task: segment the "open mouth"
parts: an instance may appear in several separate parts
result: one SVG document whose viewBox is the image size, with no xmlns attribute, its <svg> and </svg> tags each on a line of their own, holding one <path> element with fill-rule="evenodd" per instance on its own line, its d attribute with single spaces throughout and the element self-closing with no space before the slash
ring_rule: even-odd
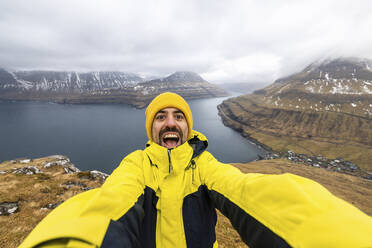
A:
<svg viewBox="0 0 372 248">
<path fill-rule="evenodd" d="M 176 147 L 176 146 L 180 145 L 180 135 L 178 133 L 174 132 L 167 132 L 163 135 L 162 136 L 161 140 L 162 144 L 161 145 L 169 149 L 172 148 Z"/>
</svg>

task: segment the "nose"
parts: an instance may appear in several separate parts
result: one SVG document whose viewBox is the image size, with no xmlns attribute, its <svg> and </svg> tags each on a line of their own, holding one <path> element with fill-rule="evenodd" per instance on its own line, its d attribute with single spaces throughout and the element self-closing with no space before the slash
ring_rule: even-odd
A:
<svg viewBox="0 0 372 248">
<path fill-rule="evenodd" d="M 172 127 L 176 126 L 176 123 L 174 118 L 171 114 L 170 116 L 168 116 L 166 124 L 168 127 Z"/>
</svg>

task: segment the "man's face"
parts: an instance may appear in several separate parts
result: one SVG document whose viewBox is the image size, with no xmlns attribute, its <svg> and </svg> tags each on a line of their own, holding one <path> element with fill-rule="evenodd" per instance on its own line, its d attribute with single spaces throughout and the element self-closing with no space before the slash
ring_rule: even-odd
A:
<svg viewBox="0 0 372 248">
<path fill-rule="evenodd" d="M 154 120 L 152 126 L 152 137 L 154 142 L 160 145 L 169 149 L 174 148 L 186 142 L 188 135 L 188 125 L 185 117 L 183 113 L 179 110 L 175 108 L 166 108 L 161 110 L 155 115 Z"/>
</svg>

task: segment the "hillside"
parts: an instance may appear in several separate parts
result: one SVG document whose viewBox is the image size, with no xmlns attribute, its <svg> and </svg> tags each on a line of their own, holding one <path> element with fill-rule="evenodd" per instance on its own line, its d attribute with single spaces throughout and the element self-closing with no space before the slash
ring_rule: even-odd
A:
<svg viewBox="0 0 372 248">
<path fill-rule="evenodd" d="M 171 91 L 179 94 L 188 99 L 224 96 L 229 95 L 226 91 L 204 80 L 197 74 L 193 72 L 176 72 L 167 77 L 155 80 L 146 81 L 138 75 L 132 73 L 116 72 L 89 72 L 85 73 L 56 71 L 20 71 L 10 72 L 0 68 L 0 100 L 27 100 L 50 101 L 61 103 L 126 103 L 141 108 L 145 106 L 158 94 L 167 91 Z"/>
<path fill-rule="evenodd" d="M 58 155 L 36 159 L 19 159 L 0 163 L 0 242 L 2 246 L 10 248 L 17 247 L 39 221 L 59 204 L 76 194 L 102 185 L 108 175 L 95 171 L 79 171 L 70 161 L 67 157 Z M 235 166 L 245 173 L 279 174 L 288 172 L 312 179 L 320 183 L 337 196 L 349 202 L 368 214 L 372 216 L 372 181 L 361 178 L 304 165 L 276 159 L 277 160 L 251 162 L 246 164 L 235 164 Z M 218 212 L 217 237 L 220 247 L 246 247 L 227 219 Z"/>
<path fill-rule="evenodd" d="M 229 99 L 218 106 L 220 114 L 225 124 L 241 132 L 246 136 L 258 141 L 278 152 L 283 152 L 291 150 L 297 153 L 304 153 L 312 156 L 319 155 L 334 159 L 340 157 L 355 163 L 365 170 L 372 171 L 370 160 L 372 152 L 372 62 L 364 59 L 348 58 L 341 58 L 334 60 L 328 60 L 311 64 L 302 71 L 287 77 L 277 80 L 271 85 L 251 94 Z"/>
</svg>

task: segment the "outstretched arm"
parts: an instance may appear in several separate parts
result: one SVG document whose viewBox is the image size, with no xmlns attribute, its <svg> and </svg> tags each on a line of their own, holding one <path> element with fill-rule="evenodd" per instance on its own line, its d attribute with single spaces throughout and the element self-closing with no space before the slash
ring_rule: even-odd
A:
<svg viewBox="0 0 372 248">
<path fill-rule="evenodd" d="M 117 168 L 100 188 L 88 191 L 75 196 L 62 204 L 41 221 L 25 240 L 20 247 L 85 247 L 138 247 L 140 227 L 144 214 L 142 206 L 144 190 L 144 182 L 142 166 L 143 154 L 141 151 L 137 151 L 125 157 L 118 168 Z"/>
<path fill-rule="evenodd" d="M 234 227 L 239 233 L 243 241 L 251 247 L 367 247 L 372 245 L 372 218 L 362 212 L 350 204 L 336 197 L 318 183 L 308 179 L 288 173 L 280 175 L 244 174 L 232 166 L 227 164 L 220 163 L 208 152 L 198 164 L 202 181 L 208 187 L 210 197 L 215 205 L 231 222 Z"/>
</svg>

